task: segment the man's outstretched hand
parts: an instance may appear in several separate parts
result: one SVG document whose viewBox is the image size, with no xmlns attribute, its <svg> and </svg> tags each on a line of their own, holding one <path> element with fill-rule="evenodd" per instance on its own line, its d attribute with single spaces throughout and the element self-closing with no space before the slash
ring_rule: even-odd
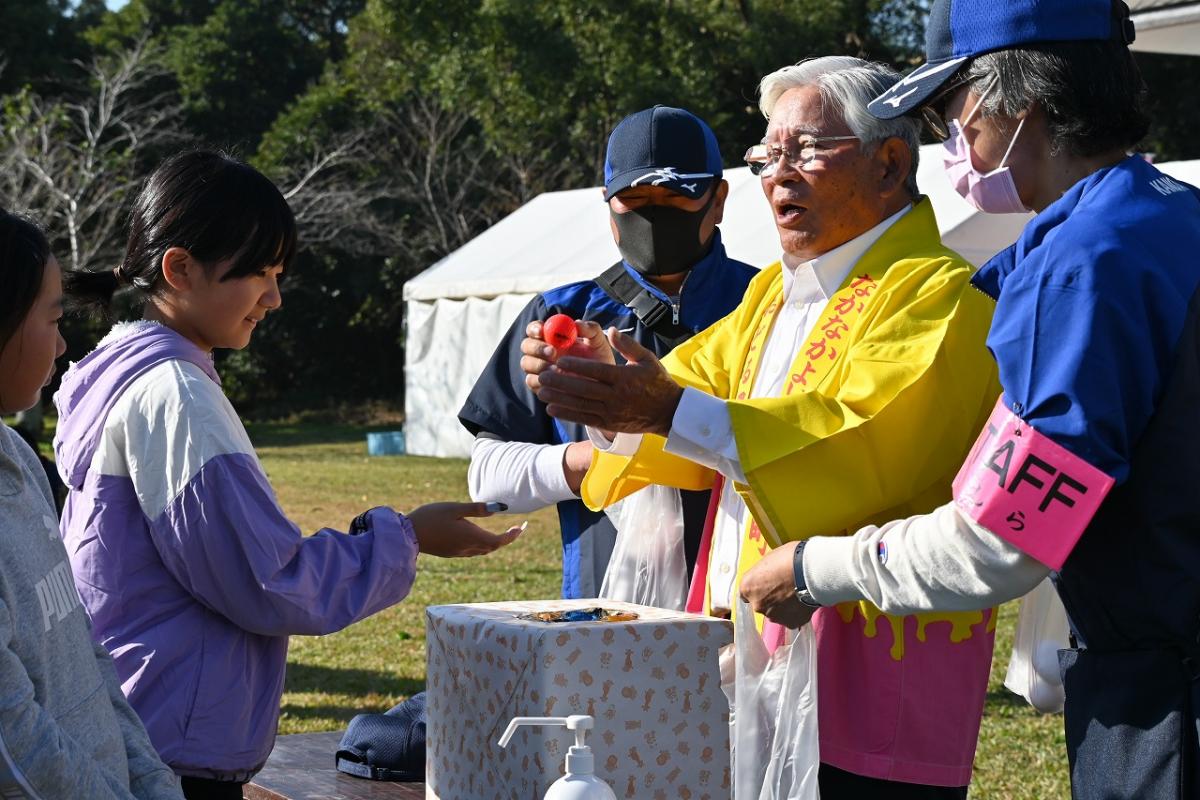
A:
<svg viewBox="0 0 1200 800">
<path fill-rule="evenodd" d="M 527 372 L 526 383 L 547 406 L 548 413 L 555 418 L 578 423 L 607 432 L 652 433 L 667 436 L 683 390 L 670 376 L 653 353 L 625 334 L 611 328 L 603 334 L 595 323 L 579 323 L 580 343 L 556 361 L 552 353 L 530 354 L 530 349 L 551 348 L 543 342 L 526 349 L 535 339 L 527 338 L 523 344 L 522 368 Z M 625 365 L 616 366 L 612 354 L 614 349 L 628 361 Z"/>
</svg>

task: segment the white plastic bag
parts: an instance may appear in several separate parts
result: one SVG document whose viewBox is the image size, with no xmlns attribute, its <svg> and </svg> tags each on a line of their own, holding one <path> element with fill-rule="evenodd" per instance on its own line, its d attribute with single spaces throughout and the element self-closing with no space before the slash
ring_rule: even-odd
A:
<svg viewBox="0 0 1200 800">
<path fill-rule="evenodd" d="M 739 598 L 735 624 L 735 674 L 732 687 L 723 682 L 731 707 L 731 762 L 733 778 L 733 800 L 818 800 L 819 740 L 817 713 L 817 673 L 815 641 L 811 625 L 789 632 L 787 643 L 769 653 L 755 625 L 753 613 L 745 602 Z"/>
<path fill-rule="evenodd" d="M 1033 707 L 1044 713 L 1057 713 L 1063 711 L 1065 695 L 1059 668 L 1058 650 L 1070 647 L 1067 614 L 1050 579 L 1047 578 L 1022 599 L 1014 636 L 1014 645 L 1005 680 L 1005 686 L 1028 701 Z"/>
<path fill-rule="evenodd" d="M 688 586 L 688 579 L 684 548 L 684 518 L 679 490 L 651 484 L 605 510 L 618 531 L 614 549 L 604 576 L 600 592 L 601 598 L 679 611 L 684 610 Z"/>
</svg>

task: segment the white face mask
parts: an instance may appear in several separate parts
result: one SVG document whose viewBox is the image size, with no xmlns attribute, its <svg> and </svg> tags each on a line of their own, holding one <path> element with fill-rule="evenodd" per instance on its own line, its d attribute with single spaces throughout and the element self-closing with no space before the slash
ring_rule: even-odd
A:
<svg viewBox="0 0 1200 800">
<path fill-rule="evenodd" d="M 1022 119 L 998 168 L 986 174 L 979 172 L 972 163 L 970 149 L 964 130 L 981 107 L 984 100 L 999 80 L 995 78 L 979 98 L 976 105 L 962 122 L 953 119 L 948 125 L 950 136 L 943 144 L 943 162 L 945 171 L 957 193 L 976 209 L 988 213 L 1022 213 L 1029 210 L 1021 200 L 1009 168 L 1005 165 L 1024 123 Z"/>
</svg>

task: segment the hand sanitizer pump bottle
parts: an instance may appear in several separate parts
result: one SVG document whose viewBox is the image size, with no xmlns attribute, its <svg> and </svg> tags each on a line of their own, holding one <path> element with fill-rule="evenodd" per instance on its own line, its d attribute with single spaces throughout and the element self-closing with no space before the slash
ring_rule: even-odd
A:
<svg viewBox="0 0 1200 800">
<path fill-rule="evenodd" d="M 552 785 L 544 796 L 544 800 L 616 800 L 616 796 L 608 784 L 594 775 L 594 758 L 590 748 L 585 745 L 586 732 L 594 727 L 593 717 L 586 715 L 574 715 L 566 717 L 518 717 L 511 720 L 498 745 L 504 748 L 520 725 L 554 725 L 563 726 L 575 732 L 575 745 L 570 747 L 566 759 L 566 774 Z"/>
</svg>

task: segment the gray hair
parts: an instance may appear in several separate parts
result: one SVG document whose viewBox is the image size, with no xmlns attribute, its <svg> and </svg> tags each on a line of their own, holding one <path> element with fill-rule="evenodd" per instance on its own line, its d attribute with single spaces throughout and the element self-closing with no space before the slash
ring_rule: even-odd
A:
<svg viewBox="0 0 1200 800">
<path fill-rule="evenodd" d="M 1148 132 L 1149 120 L 1145 110 L 1146 89 L 1132 56 L 1122 41 L 1047 42 L 1034 47 L 996 51 L 976 57 L 961 71 L 978 97 L 991 85 L 979 113 L 986 117 L 1002 116 L 1013 117 L 1037 104 L 1045 111 L 1052 155 L 1057 155 L 1065 151 L 1080 156 L 1092 156 L 1117 148 L 1131 149 Z"/>
<path fill-rule="evenodd" d="M 845 123 L 864 147 L 895 137 L 900 139 L 908 146 L 912 157 L 911 169 L 904 186 L 914 197 L 919 193 L 916 178 L 919 155 L 921 123 L 916 117 L 904 116 L 890 120 L 879 120 L 867 112 L 868 103 L 900 80 L 900 74 L 887 65 L 848 56 L 827 56 L 806 60 L 780 69 L 764 77 L 759 84 L 759 108 L 768 121 L 780 97 L 789 90 L 806 86 L 816 86 L 826 107 L 838 108 Z"/>
</svg>

